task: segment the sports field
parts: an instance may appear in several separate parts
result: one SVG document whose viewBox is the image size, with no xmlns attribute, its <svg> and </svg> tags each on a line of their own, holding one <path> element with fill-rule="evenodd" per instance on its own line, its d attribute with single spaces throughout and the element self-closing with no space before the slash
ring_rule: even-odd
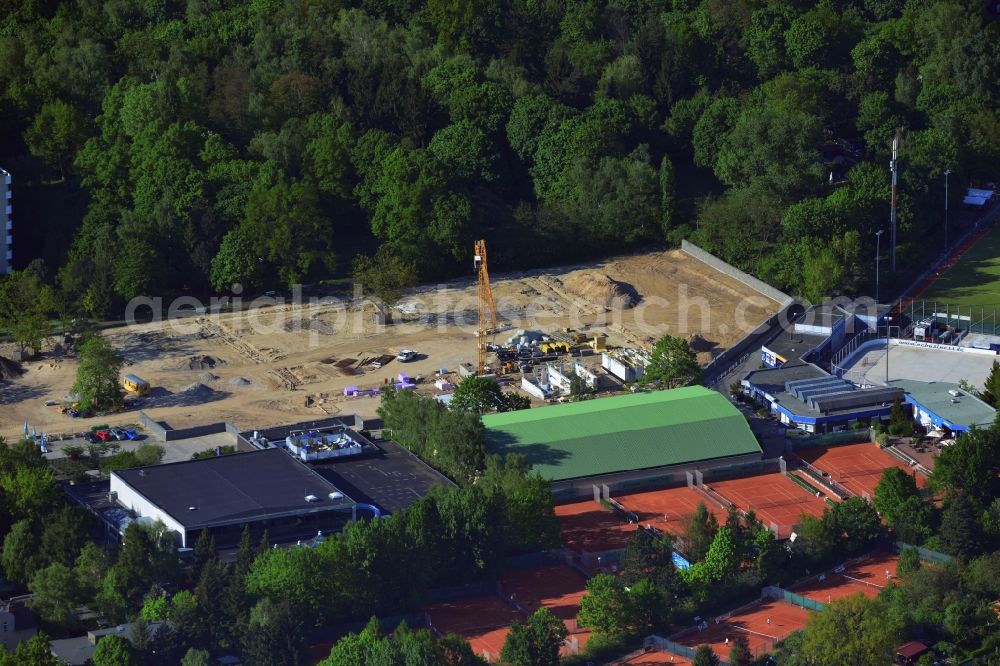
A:
<svg viewBox="0 0 1000 666">
<path fill-rule="evenodd" d="M 592 634 L 578 627 L 576 619 L 580 602 L 586 590 L 586 577 L 564 564 L 543 567 L 506 572 L 501 578 L 497 591 L 504 596 L 490 595 L 431 604 L 423 608 L 431 627 L 440 634 L 455 633 L 468 640 L 475 653 L 491 661 L 497 661 L 512 621 L 526 622 L 531 613 L 544 605 L 565 623 L 571 635 L 567 639 L 576 649 L 563 645 L 562 654 L 567 655 L 583 649 Z"/>
<path fill-rule="evenodd" d="M 721 659 L 728 659 L 732 641 L 741 634 L 747 638 L 751 652 L 756 656 L 772 651 L 777 643 L 805 626 L 810 612 L 782 601 L 764 600 L 740 609 L 727 619 L 707 620 L 708 626 L 702 630 L 694 629 L 669 637 L 679 644 L 695 648 L 703 644 L 708 644 Z"/>
<path fill-rule="evenodd" d="M 777 526 L 778 538 L 787 538 L 793 530 L 801 521 L 801 513 L 817 517 L 822 516 L 826 505 L 822 498 L 818 498 L 809 494 L 783 474 L 777 472 L 706 483 L 706 489 L 716 493 L 745 511 L 753 510 L 761 521 L 768 526 Z"/>
<path fill-rule="evenodd" d="M 915 474 L 917 486 L 923 489 L 927 484 L 927 479 L 920 474 L 916 474 L 907 466 L 882 450 L 875 443 L 861 443 L 830 447 L 819 447 L 801 450 L 797 453 L 801 458 L 827 474 L 840 485 L 856 496 L 872 498 L 876 487 L 885 469 L 892 467 L 900 468 L 908 474 Z"/>
<path fill-rule="evenodd" d="M 708 500 L 696 491 L 685 486 L 645 492 L 634 493 L 613 497 L 626 509 L 637 514 L 640 524 L 650 524 L 663 531 L 667 531 L 676 536 L 684 536 L 684 520 L 696 512 L 698 503 L 704 503 L 709 511 L 714 514 L 721 524 L 726 518 L 726 511 L 718 505 Z"/>
<path fill-rule="evenodd" d="M 821 603 L 829 603 L 834 600 L 860 593 L 869 598 L 878 596 L 890 580 L 900 582 L 896 577 L 896 567 L 900 556 L 892 553 L 880 553 L 850 565 L 840 571 L 832 570 L 819 575 L 789 589 L 795 593 Z"/>
<path fill-rule="evenodd" d="M 577 651 L 582 650 L 591 636 L 591 632 L 578 626 L 577 617 L 580 607 L 580 602 L 586 591 L 586 578 L 576 570 L 566 565 L 552 565 L 536 568 L 508 571 L 501 576 L 499 590 L 510 600 L 511 604 L 519 607 L 525 618 L 539 608 L 545 606 L 557 617 L 563 620 L 569 632 L 568 641 L 575 644 Z M 561 651 L 564 655 L 572 652 L 565 645 Z"/>
<path fill-rule="evenodd" d="M 945 304 L 968 306 L 974 306 L 1000 304 L 1000 224 L 995 226 L 964 250 L 950 268 L 945 268 L 936 276 L 929 276 L 929 283 L 921 294 L 913 296 Z"/>
<path fill-rule="evenodd" d="M 524 621 L 525 617 L 508 604 L 495 595 L 477 597 L 433 604 L 424 608 L 432 628 L 442 634 L 455 633 L 466 639 L 476 654 L 484 656 L 489 660 L 498 659 L 510 625 L 515 620 Z"/>
<path fill-rule="evenodd" d="M 562 540 L 567 547 L 574 551 L 595 553 L 624 548 L 630 538 L 637 528 L 637 524 L 628 524 L 619 513 L 610 511 L 591 499 L 583 501 L 555 506 L 555 512 L 559 521 Z"/>
<path fill-rule="evenodd" d="M 614 666 L 690 666 L 693 662 L 686 658 L 666 652 L 658 650 L 651 650 L 624 660 L 609 662 Z"/>
</svg>

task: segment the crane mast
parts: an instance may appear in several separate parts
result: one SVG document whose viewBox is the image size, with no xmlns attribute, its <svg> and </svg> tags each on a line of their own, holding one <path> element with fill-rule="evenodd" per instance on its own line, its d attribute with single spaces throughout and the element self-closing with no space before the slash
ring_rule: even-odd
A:
<svg viewBox="0 0 1000 666">
<path fill-rule="evenodd" d="M 479 240 L 474 242 L 474 263 L 477 274 L 477 294 L 478 298 L 477 335 L 478 358 L 477 369 L 480 376 L 484 374 L 487 354 L 487 336 L 493 333 L 497 327 L 497 315 L 490 284 L 487 262 L 487 256 L 485 240 Z"/>
</svg>

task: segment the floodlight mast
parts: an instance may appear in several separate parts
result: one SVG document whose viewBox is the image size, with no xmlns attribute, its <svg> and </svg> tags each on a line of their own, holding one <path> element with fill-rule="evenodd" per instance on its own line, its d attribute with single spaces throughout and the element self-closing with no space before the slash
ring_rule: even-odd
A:
<svg viewBox="0 0 1000 666">
<path fill-rule="evenodd" d="M 897 239 L 897 191 L 898 169 L 898 160 L 899 132 L 898 130 L 892 141 L 892 157 L 890 162 L 891 176 L 891 213 L 890 217 L 891 231 L 891 268 L 894 273 L 897 267 L 896 259 Z"/>
</svg>

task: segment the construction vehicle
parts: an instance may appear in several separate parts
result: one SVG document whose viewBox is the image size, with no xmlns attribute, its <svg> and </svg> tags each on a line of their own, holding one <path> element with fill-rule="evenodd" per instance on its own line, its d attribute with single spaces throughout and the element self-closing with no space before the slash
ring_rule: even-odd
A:
<svg viewBox="0 0 1000 666">
<path fill-rule="evenodd" d="M 543 342 L 538 346 L 541 351 L 546 354 L 553 353 L 569 353 L 571 349 L 570 343 L 563 341 L 553 341 L 549 342 Z"/>
<path fill-rule="evenodd" d="M 486 240 L 479 240 L 474 243 L 474 265 L 477 275 L 478 314 L 477 319 L 477 346 L 478 350 L 477 371 L 480 376 L 484 374 L 486 366 L 488 336 L 495 334 L 498 325 L 495 305 L 491 289 L 487 265 Z"/>
</svg>

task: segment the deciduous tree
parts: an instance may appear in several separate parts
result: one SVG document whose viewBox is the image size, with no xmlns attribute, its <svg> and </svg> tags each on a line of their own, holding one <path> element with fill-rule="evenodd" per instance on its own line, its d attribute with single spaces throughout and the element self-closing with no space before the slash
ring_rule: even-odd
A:
<svg viewBox="0 0 1000 666">
<path fill-rule="evenodd" d="M 896 644 L 899 628 L 888 614 L 886 604 L 878 599 L 869 599 L 859 594 L 831 602 L 823 613 L 811 614 L 804 631 L 803 654 L 813 663 L 826 663 L 849 664 L 859 666 L 873 666 L 893 664 L 892 649 Z"/>
<path fill-rule="evenodd" d="M 94 335 L 84 342 L 80 351 L 80 362 L 75 383 L 72 390 L 79 396 L 81 408 L 85 410 L 97 409 L 108 410 L 121 406 L 123 398 L 120 376 L 123 359 L 102 336 Z"/>
<path fill-rule="evenodd" d="M 565 624 L 546 607 L 540 607 L 523 624 L 516 621 L 512 624 L 500 655 L 502 661 L 513 666 L 557 666 L 560 662 L 559 651 L 563 641 L 568 634 Z"/>
<path fill-rule="evenodd" d="M 650 362 L 647 366 L 642 381 L 662 386 L 666 388 L 674 388 L 695 381 L 700 375 L 700 369 L 695 352 L 691 348 L 687 341 L 682 338 L 669 335 L 665 335 L 656 342 L 653 349 Z"/>
</svg>

